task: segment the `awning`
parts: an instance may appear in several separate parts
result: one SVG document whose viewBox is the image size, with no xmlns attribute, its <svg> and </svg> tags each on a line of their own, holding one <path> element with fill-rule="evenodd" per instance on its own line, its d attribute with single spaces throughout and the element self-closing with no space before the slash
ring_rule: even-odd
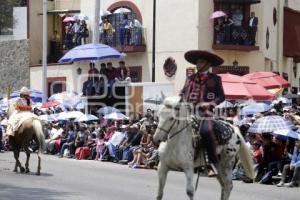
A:
<svg viewBox="0 0 300 200">
<path fill-rule="evenodd" d="M 214 0 L 215 3 L 228 3 L 243 4 L 254 4 L 259 3 L 262 1 L 260 0 Z"/>
</svg>

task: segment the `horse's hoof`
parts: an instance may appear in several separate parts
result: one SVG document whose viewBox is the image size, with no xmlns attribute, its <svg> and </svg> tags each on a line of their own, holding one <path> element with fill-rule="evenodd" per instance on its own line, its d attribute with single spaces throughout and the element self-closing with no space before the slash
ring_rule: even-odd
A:
<svg viewBox="0 0 300 200">
<path fill-rule="evenodd" d="M 41 175 L 40 172 L 36 172 L 36 175 L 39 176 Z"/>
<path fill-rule="evenodd" d="M 17 173 L 18 171 L 19 170 L 15 169 L 12 171 Z"/>
<path fill-rule="evenodd" d="M 31 170 L 27 169 L 26 168 L 25 173 L 29 173 L 30 171 Z"/>
<path fill-rule="evenodd" d="M 25 168 L 23 167 L 20 168 L 21 173 L 24 173 L 25 172 Z"/>
</svg>

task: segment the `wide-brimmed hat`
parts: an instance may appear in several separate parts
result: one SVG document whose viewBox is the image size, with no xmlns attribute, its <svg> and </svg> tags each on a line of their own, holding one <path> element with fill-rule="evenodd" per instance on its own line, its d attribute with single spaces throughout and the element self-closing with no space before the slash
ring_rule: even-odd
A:
<svg viewBox="0 0 300 200">
<path fill-rule="evenodd" d="M 214 54 L 207 51 L 196 50 L 193 50 L 186 52 L 184 56 L 187 61 L 195 65 L 196 65 L 198 60 L 200 59 L 204 59 L 211 63 L 211 66 L 217 66 L 221 65 L 224 61 L 222 58 Z"/>
<path fill-rule="evenodd" d="M 20 91 L 20 94 L 23 95 L 30 95 L 30 92 L 28 88 L 26 87 L 22 87 Z"/>
</svg>

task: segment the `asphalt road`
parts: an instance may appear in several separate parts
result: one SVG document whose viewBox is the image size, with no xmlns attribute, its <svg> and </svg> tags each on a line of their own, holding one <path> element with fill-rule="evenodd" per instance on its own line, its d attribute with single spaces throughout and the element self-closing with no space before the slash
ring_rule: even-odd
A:
<svg viewBox="0 0 300 200">
<path fill-rule="evenodd" d="M 42 159 L 42 172 L 41 176 L 34 175 L 37 164 L 37 156 L 32 154 L 30 168 L 32 172 L 28 174 L 21 174 L 12 172 L 14 165 L 13 153 L 0 153 L 0 200 L 154 200 L 156 195 L 157 185 L 157 175 L 155 170 L 130 169 L 126 166 L 107 162 L 66 159 L 60 159 L 55 156 L 44 155 Z M 231 200 L 300 200 L 300 188 L 279 188 L 270 185 L 248 184 L 239 181 L 235 181 L 233 190 L 231 196 Z M 169 174 L 164 196 L 166 200 L 182 200 L 187 199 L 185 192 L 185 178 L 183 173 L 177 172 L 171 172 Z M 195 196 L 195 200 L 218 200 L 220 196 L 220 186 L 215 178 L 200 177 L 199 186 Z M 21 153 L 22 163 L 24 166 L 25 154 Z"/>
</svg>

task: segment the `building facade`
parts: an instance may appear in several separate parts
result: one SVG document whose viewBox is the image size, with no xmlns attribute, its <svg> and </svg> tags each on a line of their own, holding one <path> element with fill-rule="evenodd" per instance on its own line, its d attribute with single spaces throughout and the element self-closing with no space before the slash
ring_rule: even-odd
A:
<svg viewBox="0 0 300 200">
<path fill-rule="evenodd" d="M 156 27 L 155 76 L 155 82 L 172 82 L 175 87 L 175 93 L 179 92 L 184 83 L 187 74 L 193 72 L 194 67 L 185 61 L 184 53 L 189 50 L 199 49 L 211 51 L 222 57 L 225 61 L 223 65 L 213 70 L 217 73 L 229 72 L 237 74 L 243 74 L 255 71 L 273 71 L 278 73 L 289 80 L 294 90 L 299 90 L 299 57 L 297 48 L 291 53 L 286 53 L 285 46 L 289 46 L 286 33 L 285 22 L 289 11 L 297 13 L 300 9 L 300 0 L 198 0 L 174 0 L 170 1 L 156 1 Z M 151 82 L 152 78 L 153 38 L 153 1 L 139 0 L 107 0 L 101 1 L 101 9 L 113 12 L 120 8 L 126 8 L 132 11 L 135 17 L 141 24 L 143 28 L 142 38 L 144 43 L 140 46 L 127 46 L 123 48 L 115 46 L 118 50 L 124 51 L 127 55 L 125 59 L 126 65 L 134 67 L 135 73 L 141 82 Z M 48 25 L 49 44 L 55 29 L 63 36 L 62 20 L 65 16 L 79 12 L 88 17 L 87 24 L 91 37 L 93 32 L 95 2 L 90 0 L 66 1 L 57 0 L 50 3 L 48 17 L 49 21 Z M 88 70 L 88 61 L 69 65 L 52 65 L 48 67 L 48 76 L 54 80 L 66 80 L 65 88 L 80 92 L 82 88 L 82 83 L 85 79 L 84 75 Z M 36 3 L 32 3 L 31 7 L 35 7 L 38 9 L 31 9 L 30 17 L 30 38 L 37 39 L 31 46 L 31 85 L 35 89 L 41 89 L 41 67 L 37 65 L 41 57 L 41 30 L 41 26 L 35 28 L 34 20 L 40 21 L 36 24 L 41 24 L 41 18 L 36 20 L 32 11 L 41 12 L 41 7 L 36 7 Z M 237 10 L 241 10 L 242 19 L 240 27 L 230 27 L 230 39 L 226 42 L 226 35 L 219 34 L 217 20 L 210 19 L 211 13 L 223 9 L 232 19 Z M 258 20 L 257 32 L 255 37 L 256 43 L 250 44 L 248 29 L 251 12 L 254 12 Z M 165 72 L 166 68 L 166 60 L 171 57 L 178 67 L 174 75 Z M 294 37 L 300 38 L 298 31 Z M 116 66 L 118 62 L 113 62 Z M 300 43 L 296 44 L 298 48 Z"/>
</svg>

